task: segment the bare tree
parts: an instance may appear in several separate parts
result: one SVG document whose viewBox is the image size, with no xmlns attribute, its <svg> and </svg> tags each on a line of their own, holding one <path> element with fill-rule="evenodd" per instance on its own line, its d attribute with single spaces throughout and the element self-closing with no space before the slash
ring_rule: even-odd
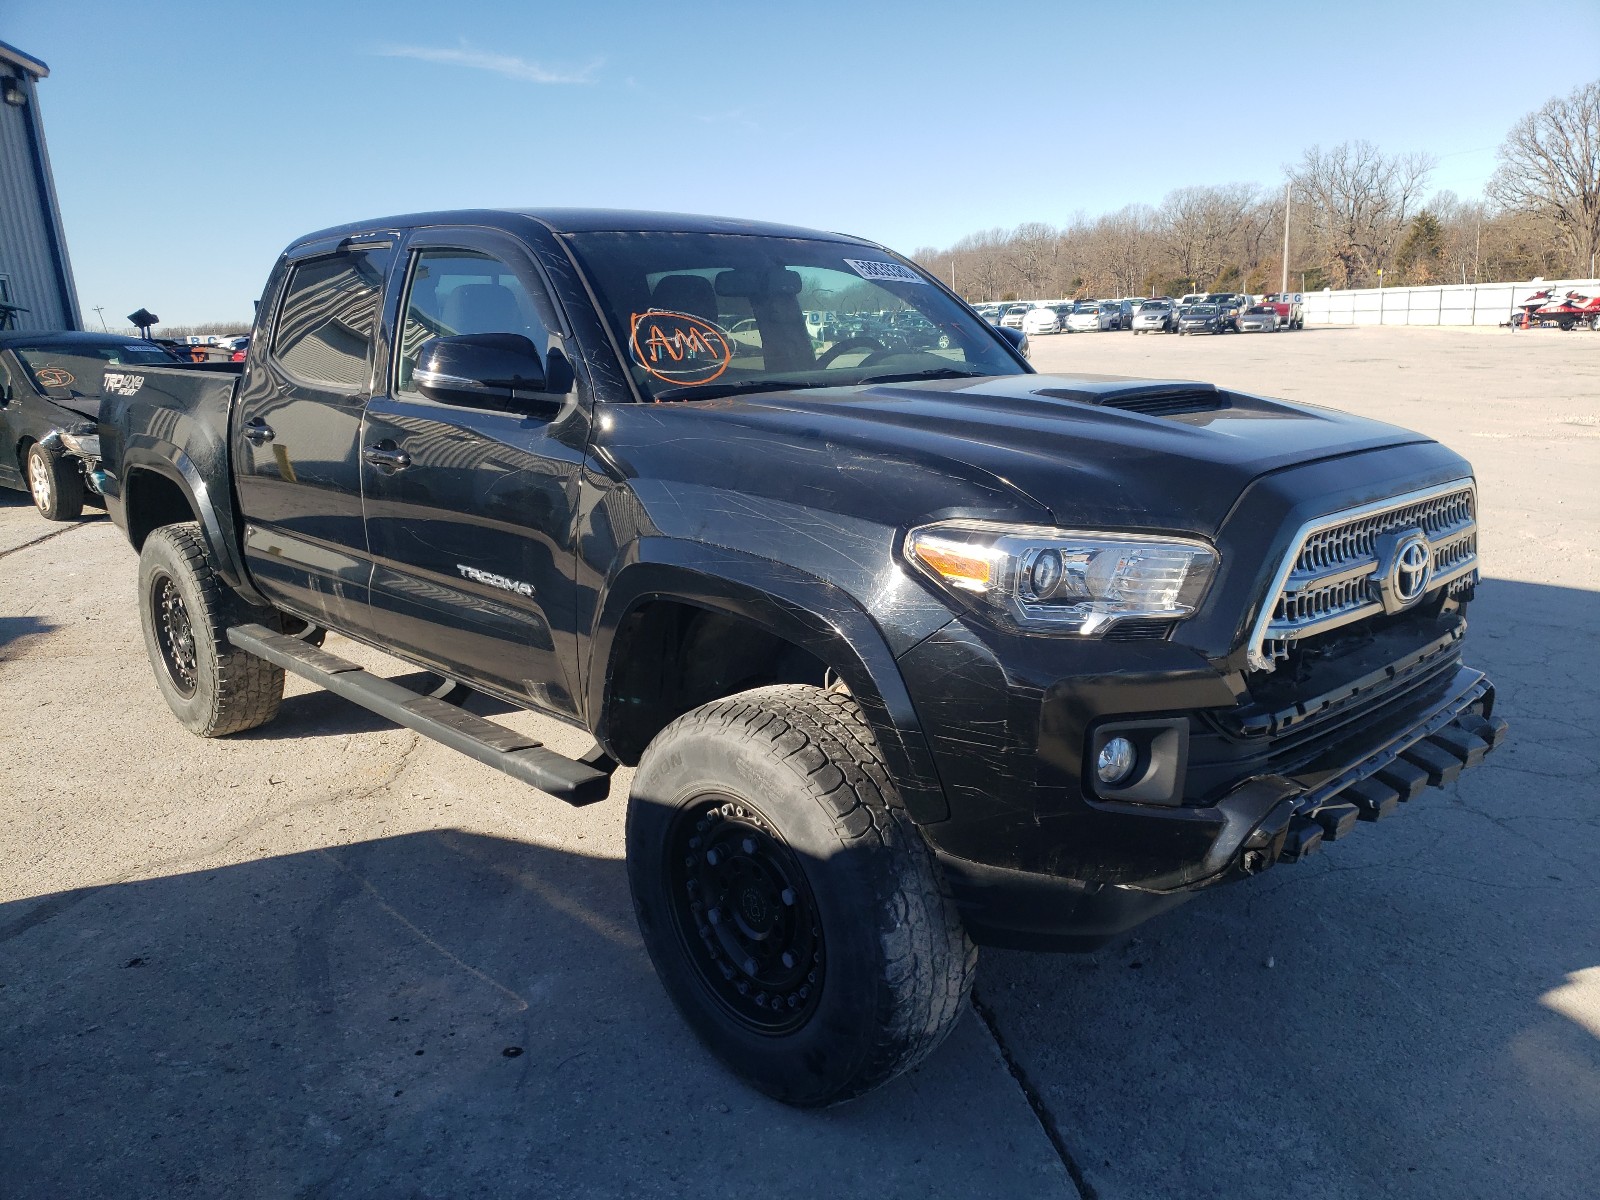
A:
<svg viewBox="0 0 1600 1200">
<path fill-rule="evenodd" d="M 1005 259 L 1014 273 L 1021 295 L 1033 298 L 1043 297 L 1055 275 L 1055 263 L 1060 246 L 1060 236 L 1055 228 L 1042 222 L 1027 222 L 1017 227 L 1010 235 L 1006 244 Z"/>
<path fill-rule="evenodd" d="M 1090 226 L 1081 239 L 1085 280 L 1098 293 L 1119 296 L 1137 295 L 1147 288 L 1154 271 L 1157 246 L 1154 236 L 1155 214 L 1147 205 L 1128 205 L 1118 212 L 1101 217 Z"/>
<path fill-rule="evenodd" d="M 1236 249 L 1234 243 L 1247 211 L 1255 199 L 1256 189 L 1252 184 L 1183 187 L 1169 193 L 1163 202 L 1158 228 L 1160 238 L 1167 253 L 1169 269 L 1196 288 L 1207 289 L 1220 275 Z"/>
<path fill-rule="evenodd" d="M 1344 143 L 1325 152 L 1317 145 L 1306 151 L 1299 166 L 1291 172 L 1296 203 L 1304 206 L 1305 218 L 1330 283 L 1337 287 L 1368 286 L 1378 270 L 1391 261 L 1396 242 L 1419 203 L 1423 189 L 1435 163 L 1431 156 L 1419 153 L 1389 156 L 1367 141 Z"/>
<path fill-rule="evenodd" d="M 1595 257 L 1600 254 L 1600 80 L 1575 89 L 1567 98 L 1554 98 L 1514 124 L 1499 152 L 1500 165 L 1487 188 L 1489 197 L 1508 210 L 1536 214 L 1550 221 L 1564 249 L 1572 255 L 1577 271 L 1592 271 Z"/>
</svg>

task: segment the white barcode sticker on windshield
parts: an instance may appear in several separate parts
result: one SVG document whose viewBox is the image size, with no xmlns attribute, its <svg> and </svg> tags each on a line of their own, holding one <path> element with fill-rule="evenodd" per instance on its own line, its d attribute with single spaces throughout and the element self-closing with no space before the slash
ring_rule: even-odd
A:
<svg viewBox="0 0 1600 1200">
<path fill-rule="evenodd" d="M 846 263 L 865 279 L 922 284 L 926 284 L 926 280 L 910 269 L 900 264 L 886 261 L 845 259 Z"/>
</svg>

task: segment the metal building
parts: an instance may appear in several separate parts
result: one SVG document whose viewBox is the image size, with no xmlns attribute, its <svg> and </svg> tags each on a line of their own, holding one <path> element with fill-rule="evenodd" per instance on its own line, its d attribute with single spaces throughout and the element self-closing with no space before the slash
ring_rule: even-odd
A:
<svg viewBox="0 0 1600 1200">
<path fill-rule="evenodd" d="M 37 96 L 37 82 L 49 75 L 46 64 L 0 41 L 0 329 L 41 330 L 83 328 L 65 241 Z"/>
</svg>

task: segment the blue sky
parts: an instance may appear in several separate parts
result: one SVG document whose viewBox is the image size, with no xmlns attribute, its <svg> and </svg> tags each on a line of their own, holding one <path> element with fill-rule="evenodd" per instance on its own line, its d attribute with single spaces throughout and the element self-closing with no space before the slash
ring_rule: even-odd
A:
<svg viewBox="0 0 1600 1200">
<path fill-rule="evenodd" d="M 862 234 L 903 250 L 946 244 L 975 229 L 1110 210 L 1194 183 L 1275 182 L 1307 146 L 1366 137 L 1391 152 L 1426 150 L 1440 157 L 1433 187 L 1476 197 L 1494 166 L 1494 152 L 1514 118 L 1600 74 L 1600 6 L 1583 0 L 1526 20 L 1502 3 L 1271 4 L 1129 3 L 854 3 L 716 4 L 491 2 L 114 4 L 91 0 L 5 0 L 0 38 L 50 64 L 39 95 L 86 321 L 98 303 L 112 322 L 143 304 L 173 323 L 247 318 L 275 254 L 297 234 L 344 221 L 437 207 L 568 205 L 653 208 L 777 220 Z"/>
</svg>

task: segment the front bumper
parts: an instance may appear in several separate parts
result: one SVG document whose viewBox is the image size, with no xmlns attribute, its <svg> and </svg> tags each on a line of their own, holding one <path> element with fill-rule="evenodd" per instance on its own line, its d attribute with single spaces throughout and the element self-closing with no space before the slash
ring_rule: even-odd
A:
<svg viewBox="0 0 1600 1200">
<path fill-rule="evenodd" d="M 1494 689 L 1487 677 L 1459 661 L 1463 620 L 1444 616 L 1426 639 L 1407 631 L 1407 649 L 1359 678 L 1349 674 L 1318 696 L 1302 696 L 1277 711 L 1238 694 L 1239 684 L 1195 661 L 1184 671 L 1182 646 L 1134 641 L 1078 648 L 1077 677 L 1048 680 L 1051 664 L 1025 663 L 995 651 L 967 631 L 942 630 L 900 660 L 951 803 L 951 819 L 923 827 L 970 932 L 978 942 L 1032 948 L 1082 948 L 1116 935 L 1209 886 L 1245 878 L 1304 857 L 1366 822 L 1387 817 L 1427 788 L 1450 782 L 1498 746 L 1506 725 L 1494 716 Z M 1086 749 L 1100 724 L 1155 717 L 1186 722 L 1186 780 L 1180 801 L 1165 805 L 1103 799 L 1087 781 Z M 963 686 L 946 698 L 930 699 L 954 676 Z"/>
</svg>

